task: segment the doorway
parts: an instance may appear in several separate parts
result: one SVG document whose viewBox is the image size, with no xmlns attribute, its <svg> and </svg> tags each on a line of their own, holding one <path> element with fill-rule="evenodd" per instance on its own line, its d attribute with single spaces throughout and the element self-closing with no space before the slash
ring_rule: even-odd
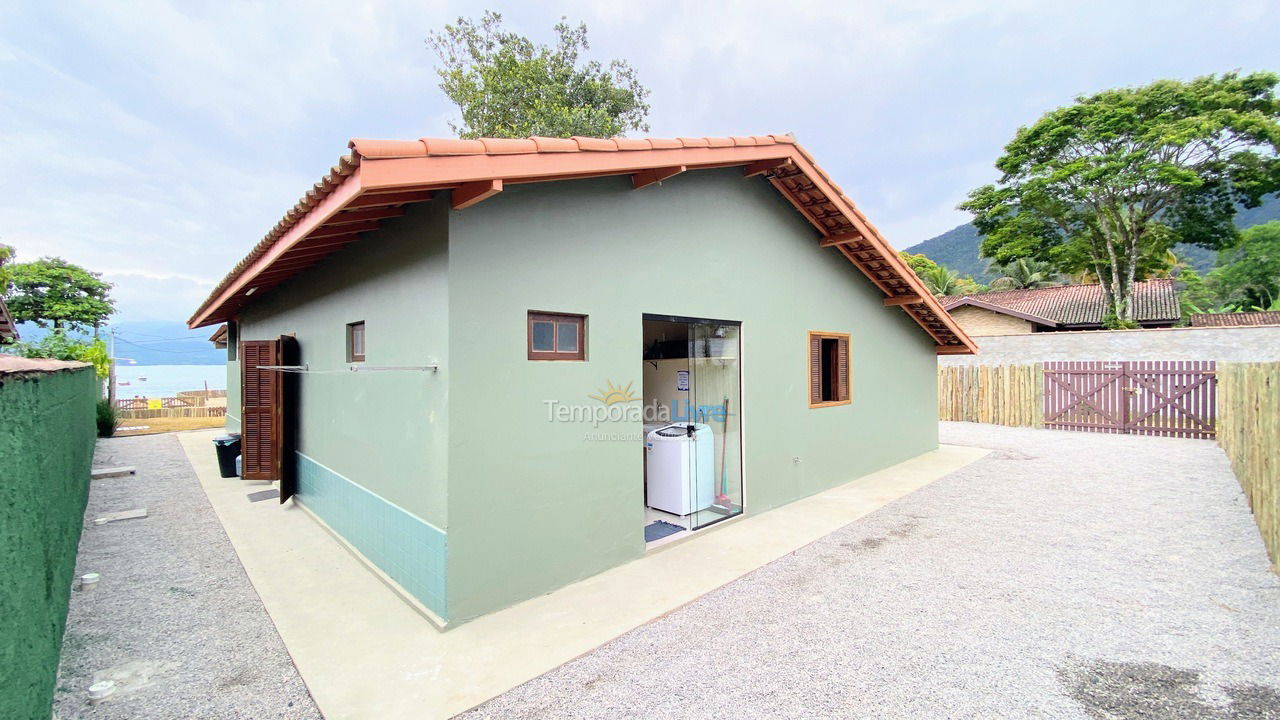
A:
<svg viewBox="0 0 1280 720">
<path fill-rule="evenodd" d="M 741 514 L 744 506 L 742 474 L 741 343 L 741 322 L 734 321 L 645 314 L 643 319 L 644 353 L 643 359 L 645 523 L 646 546 L 652 547 Z"/>
</svg>

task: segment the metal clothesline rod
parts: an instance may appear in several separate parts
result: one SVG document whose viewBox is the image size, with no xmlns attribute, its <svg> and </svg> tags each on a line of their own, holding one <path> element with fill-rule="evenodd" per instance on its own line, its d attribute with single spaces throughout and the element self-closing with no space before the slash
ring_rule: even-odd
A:
<svg viewBox="0 0 1280 720">
<path fill-rule="evenodd" d="M 396 371 L 437 372 L 439 368 L 439 364 L 432 364 L 420 366 L 374 366 L 352 365 L 346 369 L 340 370 L 311 370 L 307 364 L 301 365 L 262 365 L 256 366 L 257 369 L 304 374 L 343 374 L 359 372 L 392 372 Z"/>
</svg>

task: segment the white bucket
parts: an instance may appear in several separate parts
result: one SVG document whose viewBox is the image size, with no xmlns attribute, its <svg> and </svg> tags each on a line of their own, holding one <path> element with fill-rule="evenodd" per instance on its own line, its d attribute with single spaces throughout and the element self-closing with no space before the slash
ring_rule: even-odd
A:
<svg viewBox="0 0 1280 720">
<path fill-rule="evenodd" d="M 81 576 L 80 575 L 78 588 L 82 591 L 90 591 L 96 588 L 96 586 L 100 579 L 100 575 L 97 573 L 88 573 Z"/>
</svg>

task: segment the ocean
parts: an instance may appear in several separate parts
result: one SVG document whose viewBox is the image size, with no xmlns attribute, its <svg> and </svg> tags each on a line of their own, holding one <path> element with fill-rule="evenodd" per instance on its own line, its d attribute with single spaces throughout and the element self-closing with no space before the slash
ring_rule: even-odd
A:
<svg viewBox="0 0 1280 720">
<path fill-rule="evenodd" d="M 180 391 L 210 389 L 226 389 L 226 365 L 137 365 L 117 364 L 117 398 L 148 397 L 173 397 Z"/>
</svg>

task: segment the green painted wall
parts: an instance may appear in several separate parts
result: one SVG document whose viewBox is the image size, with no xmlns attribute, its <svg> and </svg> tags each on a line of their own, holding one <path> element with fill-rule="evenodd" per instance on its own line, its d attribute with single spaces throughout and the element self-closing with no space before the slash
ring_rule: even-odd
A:
<svg viewBox="0 0 1280 720">
<path fill-rule="evenodd" d="M 241 395 L 240 365 L 238 361 L 227 361 L 227 412 L 225 425 L 227 432 L 240 432 Z"/>
<path fill-rule="evenodd" d="M 742 321 L 746 508 L 754 514 L 936 448 L 936 360 L 931 339 L 900 310 L 883 308 L 881 293 L 835 251 L 817 247 L 816 231 L 762 179 L 744 180 L 739 169 L 689 172 L 660 185 L 633 192 L 627 177 L 509 186 L 503 193 L 465 211 L 449 213 L 450 367 L 449 611 L 453 621 L 480 615 L 604 570 L 643 553 L 642 443 L 587 440 L 588 426 L 549 422 L 545 400 L 586 404 L 607 381 L 641 383 L 643 312 Z M 853 404 L 816 410 L 807 408 L 807 333 L 810 329 L 852 333 Z M 526 312 L 530 309 L 588 314 L 588 362 L 531 362 L 526 359 Z M 604 425 L 600 430 L 642 432 L 638 423 Z"/>
<path fill-rule="evenodd" d="M 0 579 L 0 718 L 49 718 L 79 538 L 82 529 L 95 436 L 95 404 L 99 388 L 91 367 L 47 373 L 0 376 Z"/>
<path fill-rule="evenodd" d="M 447 527 L 448 411 L 449 352 L 446 310 L 448 306 L 448 258 L 446 206 L 440 201 L 413 206 L 405 216 L 385 222 L 378 232 L 269 293 L 243 311 L 240 330 L 241 340 L 271 339 L 282 334 L 296 333 L 304 361 L 314 373 L 301 376 L 302 431 L 298 449 L 314 460 L 442 530 Z M 346 372 L 346 323 L 366 322 L 366 366 L 419 366 L 439 361 L 441 372 Z M 239 391 L 232 400 L 235 414 L 239 414 Z M 238 387 L 239 375 L 229 377 L 229 387 Z"/>
</svg>

